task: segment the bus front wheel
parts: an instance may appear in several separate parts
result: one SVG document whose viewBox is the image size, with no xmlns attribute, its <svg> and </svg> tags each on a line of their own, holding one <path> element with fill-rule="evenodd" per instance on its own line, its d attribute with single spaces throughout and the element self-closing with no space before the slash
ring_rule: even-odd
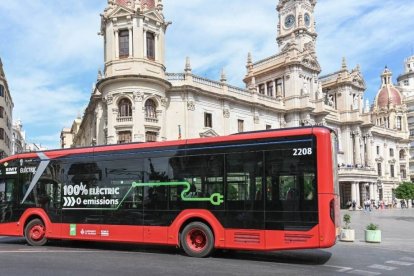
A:
<svg viewBox="0 0 414 276">
<path fill-rule="evenodd" d="M 25 230 L 25 238 L 29 245 L 34 246 L 42 246 L 47 243 L 46 232 L 46 228 L 42 220 L 38 219 L 33 219 L 26 225 Z"/>
<path fill-rule="evenodd" d="M 210 228 L 206 224 L 199 222 L 193 222 L 184 227 L 180 237 L 182 247 L 186 254 L 192 257 L 198 257 L 200 258 L 207 257 L 213 252 L 214 248 L 214 236 Z"/>
</svg>

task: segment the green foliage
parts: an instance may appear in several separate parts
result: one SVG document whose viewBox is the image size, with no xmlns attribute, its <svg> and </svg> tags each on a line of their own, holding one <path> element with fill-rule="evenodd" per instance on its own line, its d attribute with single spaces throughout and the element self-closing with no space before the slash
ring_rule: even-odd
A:
<svg viewBox="0 0 414 276">
<path fill-rule="evenodd" d="M 402 199 L 406 199 L 406 200 L 414 198 L 414 184 L 410 182 L 402 182 L 395 190 L 395 194 L 397 198 Z"/>
<path fill-rule="evenodd" d="M 379 226 L 375 224 L 371 223 L 367 225 L 366 230 L 379 230 Z"/>
<path fill-rule="evenodd" d="M 351 217 L 349 214 L 344 214 L 343 219 L 343 220 L 345 224 L 344 230 L 345 229 L 350 229 Z"/>
</svg>

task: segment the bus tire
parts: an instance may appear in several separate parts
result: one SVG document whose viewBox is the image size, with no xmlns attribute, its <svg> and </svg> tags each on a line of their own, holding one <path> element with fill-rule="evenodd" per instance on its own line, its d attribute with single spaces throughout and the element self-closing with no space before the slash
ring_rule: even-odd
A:
<svg viewBox="0 0 414 276">
<path fill-rule="evenodd" d="M 200 258 L 207 257 L 213 252 L 214 248 L 214 236 L 212 230 L 205 224 L 201 222 L 192 222 L 185 226 L 185 227 L 181 233 L 180 237 L 181 245 L 183 249 L 186 254 L 192 257 L 196 257 Z"/>
<path fill-rule="evenodd" d="M 32 246 L 42 246 L 46 244 L 47 243 L 46 232 L 46 228 L 42 220 L 40 219 L 33 219 L 26 225 L 24 233 L 25 234 L 25 238 L 28 244 Z"/>
</svg>

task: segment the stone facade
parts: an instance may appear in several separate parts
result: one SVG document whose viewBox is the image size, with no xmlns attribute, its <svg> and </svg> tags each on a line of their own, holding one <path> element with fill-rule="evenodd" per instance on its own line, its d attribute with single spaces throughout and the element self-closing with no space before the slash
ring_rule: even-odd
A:
<svg viewBox="0 0 414 276">
<path fill-rule="evenodd" d="M 253 61 L 252 55 L 248 53 L 244 81 L 246 88 L 235 87 L 226 83 L 226 76 L 223 71 L 219 82 L 192 74 L 190 59 L 186 59 L 183 73 L 166 73 L 165 62 L 165 33 L 169 24 L 163 16 L 163 6 L 161 0 L 137 1 L 112 0 L 102 15 L 101 34 L 104 39 L 104 71 L 98 73 L 97 83 L 83 117 L 75 121 L 71 129 L 63 132 L 61 138 L 65 146 L 83 146 L 131 142 L 160 141 L 232 134 L 237 132 L 309 125 L 322 125 L 330 127 L 337 133 L 339 144 L 338 152 L 340 193 L 343 208 L 348 201 L 355 200 L 359 206 L 365 198 L 392 202 L 394 188 L 409 175 L 408 157 L 409 141 L 405 104 L 400 101 L 398 105 L 385 103 L 386 96 L 381 96 L 380 106 L 377 102 L 371 107 L 363 99 L 366 88 L 359 66 L 349 70 L 344 58 L 337 72 L 320 77 L 321 70 L 316 54 L 316 34 L 314 12 L 316 0 L 280 0 L 277 6 L 280 22 L 277 27 L 277 42 L 281 52 L 259 61 Z M 387 83 L 385 89 L 389 88 L 391 84 Z"/>
<path fill-rule="evenodd" d="M 403 73 L 397 78 L 398 85 L 397 87 L 401 92 L 404 96 L 406 105 L 407 105 L 408 111 L 407 118 L 408 116 L 408 127 L 410 132 L 410 136 L 411 142 L 414 138 L 414 56 L 410 56 L 405 60 Z M 414 142 L 411 143 L 410 158 L 410 177 L 411 181 L 414 181 Z"/>
<path fill-rule="evenodd" d="M 8 156 L 12 153 L 13 146 L 12 145 L 12 114 L 14 106 L 10 91 L 9 90 L 8 83 L 3 68 L 3 64 L 0 58 L 0 158 Z"/>
</svg>

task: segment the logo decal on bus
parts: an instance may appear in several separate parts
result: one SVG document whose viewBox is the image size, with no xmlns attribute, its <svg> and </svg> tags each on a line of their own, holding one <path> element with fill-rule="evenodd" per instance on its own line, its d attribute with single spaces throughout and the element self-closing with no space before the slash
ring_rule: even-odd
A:
<svg viewBox="0 0 414 276">
<path fill-rule="evenodd" d="M 219 193 L 214 193 L 209 197 L 188 197 L 191 189 L 191 184 L 187 182 L 165 182 L 141 183 L 133 182 L 131 187 L 149 187 L 170 186 L 185 186 L 185 188 L 181 193 L 181 198 L 183 201 L 202 202 L 206 202 L 210 201 L 211 204 L 217 206 L 222 205 L 220 204 L 224 202 L 223 198 L 225 197 Z"/>
<path fill-rule="evenodd" d="M 191 191 L 190 193 L 192 187 L 190 183 L 185 181 L 183 182 L 150 182 L 146 183 L 132 182 L 131 186 L 122 199 L 118 198 L 110 198 L 113 196 L 120 196 L 120 187 L 115 187 L 109 188 L 105 187 L 99 188 L 93 187 L 89 188 L 84 184 L 68 185 L 64 186 L 63 193 L 63 209 L 102 210 L 118 210 L 122 204 L 134 188 L 143 187 L 180 186 L 185 186 L 181 194 L 181 200 L 189 202 L 209 202 L 213 205 L 218 206 L 224 202 L 224 196 L 219 193 L 214 193 L 207 197 L 195 197 Z M 93 196 L 93 198 L 85 198 L 89 196 Z M 91 205 L 97 207 L 86 207 Z M 100 195 L 104 197 L 96 197 Z M 107 206 L 113 206 L 111 207 L 105 207 Z"/>
</svg>

